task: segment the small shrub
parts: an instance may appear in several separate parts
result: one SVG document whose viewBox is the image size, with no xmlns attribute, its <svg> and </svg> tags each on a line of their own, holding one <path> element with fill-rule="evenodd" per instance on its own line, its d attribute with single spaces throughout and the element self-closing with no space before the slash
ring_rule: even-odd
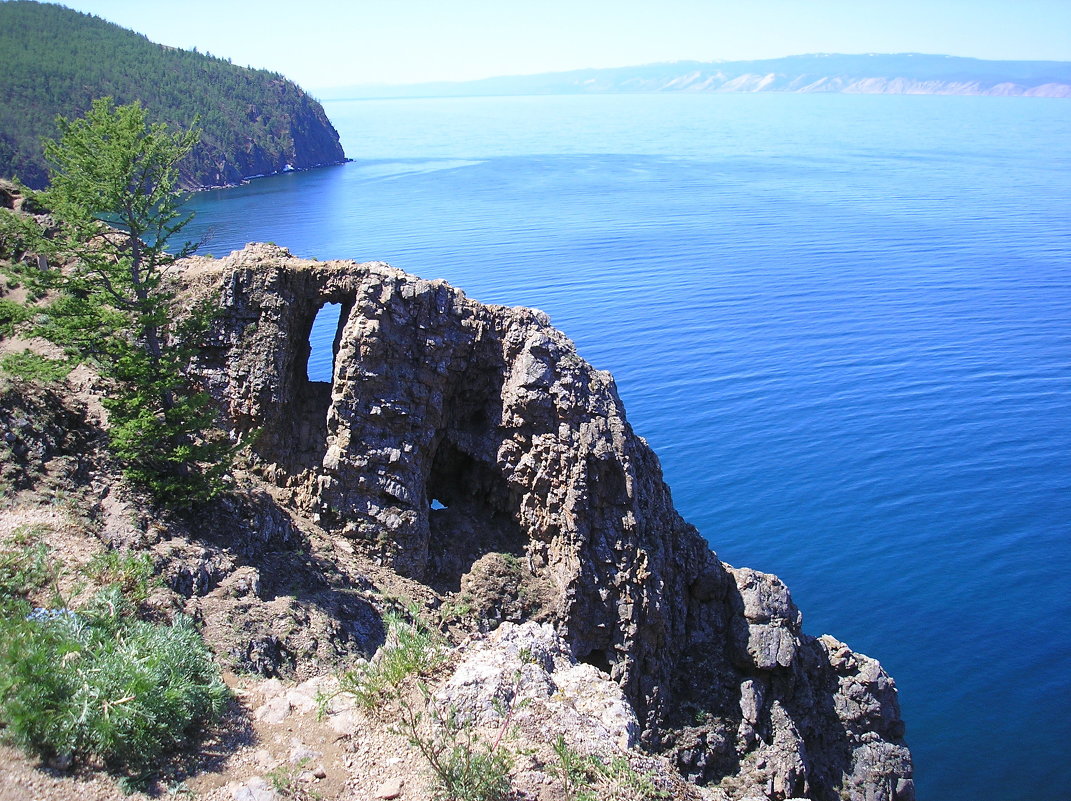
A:
<svg viewBox="0 0 1071 801">
<path fill-rule="evenodd" d="M 438 611 L 439 618 L 442 622 L 446 622 L 464 619 L 472 615 L 473 611 L 472 603 L 470 598 L 463 596 L 456 601 L 450 600 L 443 602 Z"/>
<path fill-rule="evenodd" d="M 170 627 L 133 619 L 130 604 L 115 585 L 100 592 L 84 611 L 40 610 L 29 614 L 26 603 L 7 602 L 0 620 L 0 716 L 7 738 L 34 754 L 103 763 L 110 770 L 141 775 L 150 770 L 160 755 L 181 745 L 194 726 L 219 718 L 229 696 L 207 649 L 190 620 L 180 615 Z"/>
<path fill-rule="evenodd" d="M 650 777 L 633 769 L 626 758 L 622 756 L 613 757 L 608 766 L 594 755 L 583 755 L 568 745 L 560 734 L 551 746 L 559 762 L 548 766 L 548 772 L 560 779 L 564 787 L 566 801 L 658 801 L 671 798 L 670 794 L 656 787 Z"/>
<path fill-rule="evenodd" d="M 564 787 L 566 801 L 597 801 L 590 785 L 601 777 L 605 769 L 595 756 L 581 754 L 567 744 L 563 736 L 559 735 L 551 745 L 559 762 L 548 766 L 548 772 L 560 779 Z"/>
<path fill-rule="evenodd" d="M 667 801 L 673 797 L 670 793 L 657 787 L 649 776 L 632 768 L 628 760 L 622 756 L 615 756 L 605 770 L 605 777 L 600 787 L 599 797 L 600 801 Z"/>
<path fill-rule="evenodd" d="M 351 695 L 359 706 L 367 710 L 378 708 L 408 677 L 423 675 L 431 670 L 441 659 L 442 650 L 434 634 L 416 618 L 411 623 L 397 612 L 388 612 L 383 616 L 387 629 L 387 641 L 373 660 L 345 673 L 340 677 L 339 692 Z M 321 698 L 321 706 L 327 700 Z"/>
<path fill-rule="evenodd" d="M 40 228 L 32 218 L 28 216 L 9 209 L 0 209 L 0 259 L 10 260 L 22 258 L 25 254 L 40 238 Z"/>
<path fill-rule="evenodd" d="M 322 794 L 305 786 L 301 782 L 300 775 L 307 767 L 309 761 L 306 757 L 297 763 L 283 763 L 269 772 L 267 776 L 276 794 L 282 798 L 291 801 L 320 801 Z"/>
<path fill-rule="evenodd" d="M 17 326 L 32 318 L 32 313 L 26 306 L 7 299 L 0 299 L 0 336 L 7 337 L 13 335 Z"/>
<path fill-rule="evenodd" d="M 414 707 L 401 688 L 408 678 L 426 675 L 443 659 L 442 648 L 436 636 L 417 616 L 418 609 L 409 608 L 409 620 L 396 612 L 386 612 L 387 641 L 372 661 L 341 675 L 339 693 L 351 695 L 359 706 L 367 710 L 381 709 L 387 701 L 394 701 L 400 709 L 401 722 L 393 729 L 418 749 L 428 762 L 436 776 L 435 798 L 441 801 L 499 801 L 507 797 L 510 790 L 509 774 L 513 765 L 512 756 L 499 746 L 512 718 L 512 710 L 503 709 L 503 727 L 494 743 L 487 743 L 477 734 L 471 721 L 462 719 L 453 707 L 446 708 L 436 703 L 424 683 L 418 685 L 424 703 Z M 321 710 L 325 708 L 330 697 L 320 697 Z"/>
<path fill-rule="evenodd" d="M 520 559 L 514 554 L 506 552 L 502 552 L 498 554 L 505 567 L 514 573 L 520 573 L 522 569 L 522 565 Z"/>
<path fill-rule="evenodd" d="M 424 711 L 419 711 L 403 699 L 401 707 L 401 723 L 399 730 L 429 763 L 436 777 L 434 797 L 443 801 L 500 801 L 508 796 L 511 786 L 509 775 L 514 764 L 511 754 L 499 747 L 504 732 L 510 721 L 508 714 L 504 719 L 503 728 L 494 743 L 488 743 L 477 734 L 472 722 L 461 717 L 455 707 L 441 705 L 432 698 L 429 690 L 422 684 L 420 689 L 424 702 Z"/>
</svg>

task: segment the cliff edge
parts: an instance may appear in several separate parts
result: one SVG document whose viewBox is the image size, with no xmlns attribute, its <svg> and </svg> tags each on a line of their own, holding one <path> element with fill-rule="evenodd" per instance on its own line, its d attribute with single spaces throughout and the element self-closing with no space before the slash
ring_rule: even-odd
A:
<svg viewBox="0 0 1071 801">
<path fill-rule="evenodd" d="M 894 683 L 877 662 L 829 636 L 809 637 L 786 586 L 775 576 L 724 564 L 674 508 L 655 453 L 630 428 L 611 376 L 584 363 L 569 340 L 539 311 L 480 304 L 444 282 L 422 280 L 382 263 L 304 261 L 275 246 L 257 244 L 222 259 L 191 258 L 182 279 L 189 299 L 217 296 L 221 313 L 202 351 L 197 371 L 236 434 L 254 438 L 248 469 L 270 485 L 280 505 L 307 519 L 333 541 L 439 599 L 469 597 L 485 631 L 507 624 L 549 625 L 566 651 L 559 657 L 613 680 L 635 715 L 635 739 L 649 751 L 664 754 L 691 782 L 717 789 L 721 798 L 913 800 L 912 768 Z M 328 302 L 341 305 L 331 383 L 307 378 L 310 332 L 318 310 Z M 300 673 L 302 660 L 316 655 L 274 634 L 271 647 Z"/>
</svg>

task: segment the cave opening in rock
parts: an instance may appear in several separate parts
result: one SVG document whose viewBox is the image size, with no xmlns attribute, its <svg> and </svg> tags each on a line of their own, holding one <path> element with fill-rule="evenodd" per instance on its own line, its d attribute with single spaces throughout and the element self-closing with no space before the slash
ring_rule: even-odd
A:
<svg viewBox="0 0 1071 801">
<path fill-rule="evenodd" d="M 486 553 L 497 552 L 522 555 L 526 540 L 513 517 L 509 490 L 505 480 L 497 466 L 467 452 L 447 436 L 441 439 L 435 452 L 425 489 L 429 504 L 429 584 L 445 591 L 459 590 L 461 576 L 470 569 L 473 563 Z"/>
<path fill-rule="evenodd" d="M 309 355 L 306 367 L 306 374 L 309 382 L 330 384 L 333 380 L 335 358 L 337 354 L 341 328 L 340 323 L 342 304 L 335 302 L 321 304 L 316 314 L 308 337 Z"/>
<path fill-rule="evenodd" d="M 612 665 L 608 657 L 607 651 L 602 649 L 593 649 L 585 656 L 580 657 L 579 661 L 593 666 L 603 673 L 609 675 L 611 674 Z"/>
</svg>

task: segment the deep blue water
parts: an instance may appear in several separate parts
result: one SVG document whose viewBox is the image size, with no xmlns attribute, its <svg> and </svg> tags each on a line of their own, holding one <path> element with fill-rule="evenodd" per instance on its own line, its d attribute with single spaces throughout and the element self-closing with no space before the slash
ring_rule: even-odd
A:
<svg viewBox="0 0 1071 801">
<path fill-rule="evenodd" d="M 540 307 L 573 338 L 585 359 L 615 374 L 633 426 L 658 451 L 678 507 L 726 561 L 776 573 L 788 582 L 811 634 L 829 632 L 882 661 L 898 682 L 922 800 L 1005 801 L 1067 798 L 1071 760 L 1071 402 L 1071 102 L 990 98 L 759 95 L 655 95 L 338 102 L 326 104 L 354 164 L 273 178 L 195 198 L 198 231 L 213 231 L 204 251 L 222 255 L 250 240 L 274 241 L 303 256 L 383 260 L 428 278 L 444 277 L 481 301 Z"/>
</svg>

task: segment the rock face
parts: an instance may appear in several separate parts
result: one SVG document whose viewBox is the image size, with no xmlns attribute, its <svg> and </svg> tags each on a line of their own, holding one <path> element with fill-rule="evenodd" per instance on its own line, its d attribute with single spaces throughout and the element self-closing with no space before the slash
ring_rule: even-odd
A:
<svg viewBox="0 0 1071 801">
<path fill-rule="evenodd" d="M 191 295 L 218 293 L 221 314 L 204 350 L 198 371 L 239 435 L 256 431 L 253 466 L 323 526 L 399 572 L 443 591 L 458 589 L 480 558 L 494 552 L 512 555 L 541 590 L 540 614 L 568 645 L 572 658 L 613 678 L 635 711 L 639 741 L 649 749 L 668 754 L 687 778 L 720 787 L 731 797 L 909 800 L 915 796 L 894 683 L 877 662 L 828 637 L 808 637 L 787 588 L 774 576 L 722 564 L 695 529 L 676 513 L 654 452 L 631 430 L 611 377 L 580 360 L 571 342 L 537 310 L 481 305 L 443 282 L 421 280 L 381 263 L 305 262 L 274 246 L 252 245 L 222 260 L 192 259 L 185 276 Z M 341 304 L 332 383 L 308 381 L 309 334 L 318 310 L 326 303 Z"/>
</svg>

